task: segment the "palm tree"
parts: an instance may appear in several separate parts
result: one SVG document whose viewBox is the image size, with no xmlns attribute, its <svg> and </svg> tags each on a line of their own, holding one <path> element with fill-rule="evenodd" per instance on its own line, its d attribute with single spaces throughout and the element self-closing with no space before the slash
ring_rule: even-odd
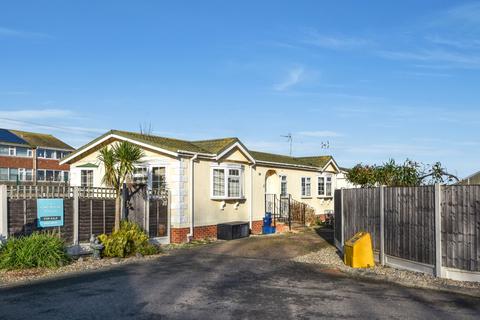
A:
<svg viewBox="0 0 480 320">
<path fill-rule="evenodd" d="M 115 210 L 115 224 L 114 231 L 118 230 L 120 226 L 120 213 L 121 195 L 123 184 L 126 180 L 133 172 L 135 168 L 135 163 L 139 162 L 142 157 L 144 157 L 144 153 L 142 149 L 132 143 L 125 141 L 123 141 L 110 147 L 105 147 L 100 150 L 100 154 L 98 156 L 98 160 L 103 163 L 105 172 L 102 181 L 106 185 L 114 188 L 116 193 Z"/>
</svg>

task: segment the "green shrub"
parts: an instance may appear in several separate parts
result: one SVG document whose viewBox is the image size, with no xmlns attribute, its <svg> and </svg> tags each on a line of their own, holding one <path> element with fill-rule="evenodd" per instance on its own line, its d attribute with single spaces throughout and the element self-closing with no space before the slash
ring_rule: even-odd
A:
<svg viewBox="0 0 480 320">
<path fill-rule="evenodd" d="M 139 225 L 133 222 L 122 221 L 119 230 L 109 235 L 103 234 L 99 236 L 100 242 L 104 245 L 103 256 L 108 257 L 126 257 L 138 253 L 145 255 L 149 255 L 157 253 L 158 251 L 157 247 L 149 243 L 149 236 L 141 229 Z"/>
<path fill-rule="evenodd" d="M 32 235 L 8 239 L 6 243 L 0 247 L 0 269 L 19 269 L 39 267 L 46 268 L 56 268 L 66 264 L 71 260 L 67 254 L 64 242 L 56 234 L 52 233 L 43 232 L 41 233 L 33 233 Z"/>
</svg>

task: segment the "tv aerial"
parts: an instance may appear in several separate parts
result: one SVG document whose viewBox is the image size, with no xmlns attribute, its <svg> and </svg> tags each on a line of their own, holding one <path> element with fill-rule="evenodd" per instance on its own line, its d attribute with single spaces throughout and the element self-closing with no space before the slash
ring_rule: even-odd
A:
<svg viewBox="0 0 480 320">
<path fill-rule="evenodd" d="M 289 154 L 291 158 L 292 154 L 292 149 L 293 137 L 291 133 L 286 134 L 288 135 L 281 135 L 281 137 L 287 138 L 287 140 L 289 143 Z"/>
</svg>

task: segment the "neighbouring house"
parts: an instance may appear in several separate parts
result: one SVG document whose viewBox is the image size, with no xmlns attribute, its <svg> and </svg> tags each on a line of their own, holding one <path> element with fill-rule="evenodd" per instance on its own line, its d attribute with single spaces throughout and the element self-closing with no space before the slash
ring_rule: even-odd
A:
<svg viewBox="0 0 480 320">
<path fill-rule="evenodd" d="M 4 129 L 0 129 L 0 184 L 23 184 L 28 185 L 45 183 L 66 184 L 69 180 L 69 164 L 59 164 L 60 159 L 70 154 L 75 149 L 52 135 L 46 134 Z"/>
<path fill-rule="evenodd" d="M 458 184 L 465 185 L 480 185 L 480 171 L 479 171 L 461 180 Z"/>
<path fill-rule="evenodd" d="M 100 148 L 124 141 L 128 141 L 142 148 L 146 154 L 137 167 L 133 178 L 145 176 L 149 189 L 168 189 L 170 196 L 170 236 L 165 242 L 184 242 L 189 238 L 216 237 L 217 224 L 235 221 L 248 221 L 253 234 L 261 232 L 262 220 L 265 213 L 267 195 L 274 195 L 279 198 L 288 196 L 297 201 L 308 204 L 318 215 L 332 212 L 336 176 L 339 172 L 339 168 L 332 156 L 302 157 L 294 157 L 248 150 L 238 138 L 231 138 L 197 141 L 189 141 L 116 130 L 111 130 L 72 153 L 62 160 L 61 164 L 70 165 L 71 179 L 71 186 L 96 187 L 104 187 L 102 180 L 104 169 L 98 158 Z"/>
<path fill-rule="evenodd" d="M 339 168 L 339 172 L 336 176 L 336 189 L 347 189 L 358 188 L 359 186 L 352 183 L 347 179 L 347 174 L 350 169 L 349 169 L 341 167 Z"/>
</svg>

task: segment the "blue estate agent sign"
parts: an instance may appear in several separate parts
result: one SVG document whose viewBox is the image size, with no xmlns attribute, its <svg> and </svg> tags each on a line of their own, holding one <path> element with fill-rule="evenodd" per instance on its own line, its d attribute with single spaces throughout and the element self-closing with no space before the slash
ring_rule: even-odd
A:
<svg viewBox="0 0 480 320">
<path fill-rule="evenodd" d="M 64 199 L 37 199 L 37 209 L 38 227 L 58 227 L 64 225 Z"/>
</svg>

